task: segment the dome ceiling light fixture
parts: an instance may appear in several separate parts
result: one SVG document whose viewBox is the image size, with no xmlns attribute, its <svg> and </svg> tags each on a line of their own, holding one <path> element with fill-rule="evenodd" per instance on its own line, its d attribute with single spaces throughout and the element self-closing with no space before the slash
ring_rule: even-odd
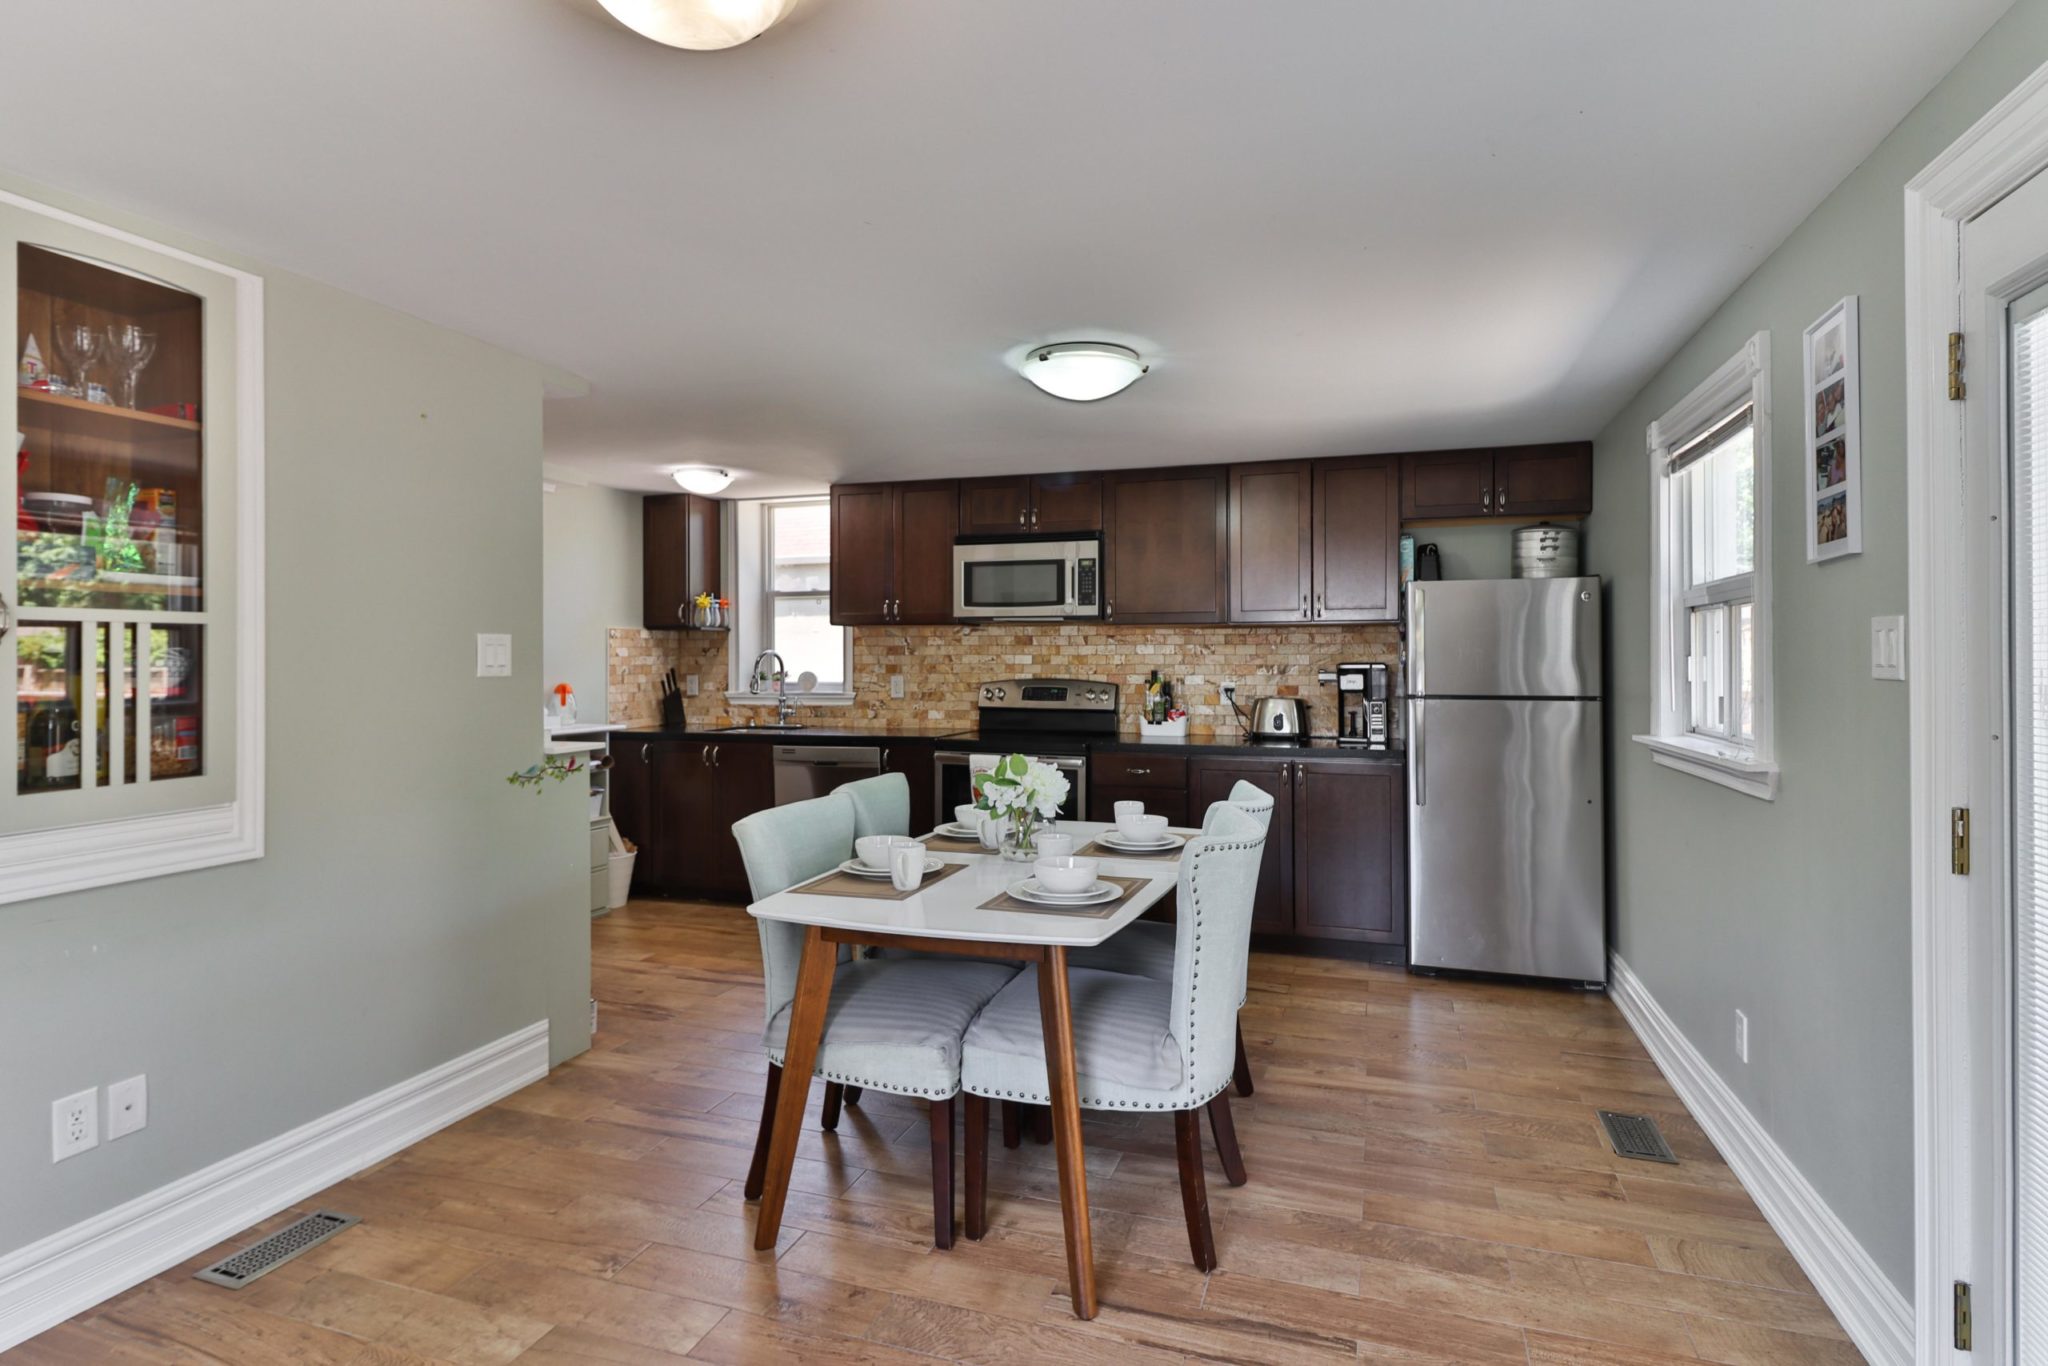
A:
<svg viewBox="0 0 2048 1366">
<path fill-rule="evenodd" d="M 1043 391 L 1068 401 L 1083 402 L 1097 401 L 1122 391 L 1150 370 L 1135 350 L 1118 344 L 1092 341 L 1056 343 L 1033 347 L 1024 356 L 1019 369 L 1024 377 Z"/>
<path fill-rule="evenodd" d="M 794 0 L 599 0 L 605 10 L 622 24 L 649 39 L 676 48 L 699 51 L 714 51 L 738 46 L 760 35 L 787 15 L 794 6 Z"/>
<path fill-rule="evenodd" d="M 735 476 L 727 469 L 704 466 L 687 466 L 672 470 L 672 477 L 678 485 L 688 492 L 704 496 L 716 495 L 726 489 Z"/>
</svg>

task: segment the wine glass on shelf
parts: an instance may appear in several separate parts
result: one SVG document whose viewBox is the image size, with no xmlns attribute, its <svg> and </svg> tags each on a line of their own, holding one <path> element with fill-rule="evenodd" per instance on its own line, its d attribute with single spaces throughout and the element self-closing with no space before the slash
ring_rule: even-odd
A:
<svg viewBox="0 0 2048 1366">
<path fill-rule="evenodd" d="M 157 348 L 157 334 L 131 322 L 109 325 L 106 335 L 111 358 L 122 374 L 119 400 L 122 406 L 132 409 L 136 407 L 137 384 L 141 372 L 152 360 Z"/>
<path fill-rule="evenodd" d="M 106 339 L 93 323 L 78 317 L 61 319 L 56 325 L 56 339 L 57 349 L 67 368 L 65 379 L 68 394 L 81 398 L 89 397 L 88 371 L 106 354 Z"/>
</svg>

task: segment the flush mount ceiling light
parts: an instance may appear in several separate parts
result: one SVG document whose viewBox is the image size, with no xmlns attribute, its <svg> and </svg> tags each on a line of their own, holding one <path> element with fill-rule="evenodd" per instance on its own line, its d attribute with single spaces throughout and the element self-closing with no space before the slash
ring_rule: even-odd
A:
<svg viewBox="0 0 2048 1366">
<path fill-rule="evenodd" d="M 740 45 L 758 36 L 785 16 L 793 6 L 793 0 L 599 0 L 605 10 L 624 25 L 647 38 L 672 47 L 702 51 L 720 50 Z"/>
<path fill-rule="evenodd" d="M 1023 376 L 1044 391 L 1062 399 L 1082 402 L 1099 400 L 1124 390 L 1149 370 L 1136 351 L 1117 344 L 1101 342 L 1069 342 L 1034 347 L 1024 355 L 1020 368 Z"/>
<path fill-rule="evenodd" d="M 672 476 L 677 484 L 688 492 L 705 496 L 714 495 L 724 490 L 733 481 L 734 475 L 727 469 L 699 466 L 674 469 Z"/>
</svg>

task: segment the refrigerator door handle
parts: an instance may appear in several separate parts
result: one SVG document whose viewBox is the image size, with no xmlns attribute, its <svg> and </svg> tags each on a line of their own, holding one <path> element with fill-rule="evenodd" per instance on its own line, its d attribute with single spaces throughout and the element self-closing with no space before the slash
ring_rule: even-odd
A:
<svg viewBox="0 0 2048 1366">
<path fill-rule="evenodd" d="M 1409 590 L 1410 596 L 1411 632 L 1412 641 L 1409 652 L 1412 675 L 1409 691 L 1414 695 L 1426 695 L 1425 674 L 1427 657 L 1424 647 L 1424 616 L 1425 594 L 1420 584 L 1411 583 Z"/>
<path fill-rule="evenodd" d="M 1411 698 L 1410 744 L 1415 806 L 1419 808 L 1426 805 L 1425 729 L 1423 719 L 1426 700 L 1419 698 Z"/>
</svg>

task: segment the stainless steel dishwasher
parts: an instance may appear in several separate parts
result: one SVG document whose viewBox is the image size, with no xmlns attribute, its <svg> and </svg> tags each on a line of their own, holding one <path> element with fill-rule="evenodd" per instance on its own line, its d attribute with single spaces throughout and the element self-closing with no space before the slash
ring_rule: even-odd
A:
<svg viewBox="0 0 2048 1366">
<path fill-rule="evenodd" d="M 777 806 L 821 796 L 848 782 L 878 775 L 881 770 L 881 749 L 871 746 L 776 745 L 773 759 L 774 799 Z"/>
</svg>

